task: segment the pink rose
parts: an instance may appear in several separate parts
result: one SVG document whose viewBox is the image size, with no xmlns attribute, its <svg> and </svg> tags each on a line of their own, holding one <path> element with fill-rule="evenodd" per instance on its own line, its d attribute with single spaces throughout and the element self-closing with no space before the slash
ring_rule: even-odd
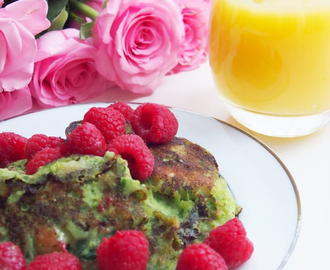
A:
<svg viewBox="0 0 330 270">
<path fill-rule="evenodd" d="M 99 95 L 105 91 L 108 87 L 113 86 L 107 80 L 96 71 L 95 62 L 96 48 L 91 44 L 89 39 L 83 40 L 79 40 L 79 30 L 68 28 L 60 31 L 51 31 L 45 34 L 38 39 L 38 51 L 35 64 L 35 71 L 30 86 L 31 92 L 41 107 L 47 108 L 71 104 L 80 102 Z"/>
<path fill-rule="evenodd" d="M 19 23 L 10 18 L 2 18 L 0 12 L 0 85 L 0 90 L 13 91 L 27 86 L 32 76 L 34 59 L 37 49 L 35 39 L 31 32 Z"/>
<path fill-rule="evenodd" d="M 0 0 L 0 7 L 3 5 L 4 1 L 5 0 Z"/>
<path fill-rule="evenodd" d="M 34 35 L 49 27 L 50 23 L 46 18 L 47 10 L 47 3 L 43 0 L 20 0 L 0 9 L 0 91 L 12 91 L 23 88 L 28 84 L 31 79 L 33 68 L 34 57 L 36 53 L 36 43 Z"/>
<path fill-rule="evenodd" d="M 184 34 L 184 29 L 180 10 L 173 0 L 159 0 L 155 1 L 145 0 L 113 0 L 108 2 L 106 7 L 100 13 L 96 19 L 92 32 L 93 40 L 98 49 L 96 57 L 96 66 L 99 72 L 108 79 L 118 84 L 122 89 L 126 89 L 136 93 L 150 93 L 159 85 L 162 78 L 164 76 L 177 65 L 177 57 Z"/>
<path fill-rule="evenodd" d="M 27 86 L 22 89 L 9 92 L 0 90 L 0 120 L 2 120 L 19 115 L 23 113 L 32 108 L 32 101 L 31 94 L 28 87 Z"/>
<path fill-rule="evenodd" d="M 0 17 L 3 17 L 5 13 L 9 17 L 10 17 L 21 24 L 27 29 L 34 35 L 36 35 L 44 30 L 48 29 L 50 27 L 50 23 L 47 18 L 48 6 L 46 0 L 19 0 L 8 5 L 3 9 L 1 11 L 3 15 L 0 14 Z"/>
<path fill-rule="evenodd" d="M 181 45 L 180 51 L 178 56 L 179 60 L 178 65 L 169 73 L 176 73 L 184 71 L 192 70 L 198 68 L 200 64 L 206 62 L 208 55 L 208 29 L 209 23 L 210 3 L 204 0 L 178 0 L 178 3 L 181 8 L 181 12 L 183 17 L 183 21 L 185 29 L 185 36 L 184 40 Z"/>
</svg>

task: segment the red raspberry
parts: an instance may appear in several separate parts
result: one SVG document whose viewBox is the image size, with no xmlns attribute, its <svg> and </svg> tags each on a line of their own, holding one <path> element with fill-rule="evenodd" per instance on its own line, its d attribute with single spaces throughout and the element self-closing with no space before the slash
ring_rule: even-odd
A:
<svg viewBox="0 0 330 270">
<path fill-rule="evenodd" d="M 109 105 L 107 108 L 109 108 L 117 110 L 124 116 L 125 120 L 130 121 L 132 115 L 134 111 L 134 109 L 130 107 L 127 103 L 120 101 L 114 103 Z"/>
<path fill-rule="evenodd" d="M 0 168 L 4 168 L 8 166 L 11 162 L 26 158 L 24 147 L 27 141 L 27 138 L 12 132 L 3 132 L 1 133 L 0 134 Z"/>
<path fill-rule="evenodd" d="M 62 157 L 61 151 L 60 148 L 52 148 L 46 147 L 35 154 L 31 160 L 29 160 L 26 166 L 26 172 L 29 176 L 33 174 L 37 171 L 39 167 L 44 166 Z"/>
<path fill-rule="evenodd" d="M 125 119 L 123 115 L 118 111 L 113 109 L 97 107 L 93 107 L 85 113 L 83 121 L 88 122 L 93 124 L 100 130 L 104 137 L 107 143 L 116 137 L 125 134 Z"/>
<path fill-rule="evenodd" d="M 77 257 L 72 254 L 65 252 L 55 252 L 41 255 L 37 255 L 33 261 L 27 266 L 26 270 L 80 270 L 82 269 L 79 261 Z"/>
<path fill-rule="evenodd" d="M 228 269 L 224 260 L 219 254 L 207 245 L 202 243 L 196 243 L 186 247 L 180 255 L 178 261 L 177 265 L 176 270 L 202 270 L 200 269 L 207 270 L 226 270 Z"/>
<path fill-rule="evenodd" d="M 138 135 L 142 137 L 146 142 L 155 143 L 164 143 L 168 142 L 173 139 L 176 134 L 178 130 L 178 122 L 174 114 L 166 106 L 153 103 L 144 103 L 136 108 L 131 118 L 131 124 L 134 132 Z"/>
<path fill-rule="evenodd" d="M 63 155 L 70 155 L 75 154 L 88 155 L 103 156 L 105 152 L 106 143 L 104 137 L 98 128 L 94 125 L 85 121 L 83 124 L 76 127 L 67 137 L 67 142 L 62 145 L 61 150 Z"/>
<path fill-rule="evenodd" d="M 28 139 L 25 146 L 25 152 L 28 160 L 29 160 L 38 152 L 44 148 L 48 147 L 53 148 L 59 147 L 64 143 L 64 139 L 59 137 L 49 136 L 48 136 L 44 134 L 35 134 Z"/>
<path fill-rule="evenodd" d="M 21 251 L 19 247 L 11 242 L 2 242 L 4 243 L 0 243 L 0 269 L 3 270 L 24 270 L 25 268 L 25 260 Z"/>
<path fill-rule="evenodd" d="M 115 235 L 108 238 L 104 238 L 102 242 L 97 249 L 97 259 L 98 265 L 100 270 L 146 270 L 149 256 L 149 244 L 145 236 L 142 232 L 134 230 L 129 230 L 127 231 L 117 231 Z"/>
<path fill-rule="evenodd" d="M 116 153 L 120 155 L 123 159 L 127 160 L 130 171 L 133 178 L 142 181 L 149 177 L 153 170 L 154 162 L 154 158 L 151 152 L 142 139 L 142 138 L 137 135 L 133 134 L 127 134 L 118 137 L 111 141 L 107 149 Z"/>
<path fill-rule="evenodd" d="M 225 260 L 228 267 L 229 268 L 237 266 L 247 261 L 251 256 L 254 250 L 253 244 L 246 236 L 246 231 L 240 219 L 236 218 L 233 218 L 221 226 L 219 226 L 211 231 L 209 235 L 203 242 L 207 244 L 222 256 Z"/>
</svg>

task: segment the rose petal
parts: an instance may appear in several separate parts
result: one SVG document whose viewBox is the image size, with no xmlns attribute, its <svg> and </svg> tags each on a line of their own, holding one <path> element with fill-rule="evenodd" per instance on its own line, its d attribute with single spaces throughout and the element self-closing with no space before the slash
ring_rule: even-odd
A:
<svg viewBox="0 0 330 270">
<path fill-rule="evenodd" d="M 24 87 L 26 88 L 24 88 L 20 90 L 11 91 L 13 92 L 0 91 L 0 120 L 2 120 L 16 116 L 21 114 L 32 108 L 32 100 L 30 91 L 28 87 Z"/>
<path fill-rule="evenodd" d="M 3 15 L 5 11 L 8 17 L 10 17 L 21 24 L 26 28 L 34 35 L 35 35 L 50 27 L 50 23 L 47 17 L 48 6 L 46 0 L 21 0 L 11 3 L 1 10 Z"/>
<path fill-rule="evenodd" d="M 0 42 L 1 46 L 0 61 L 0 89 L 3 89 L 7 91 L 13 91 L 25 87 L 31 79 L 33 68 L 33 63 L 37 48 L 36 45 L 36 41 L 33 35 L 23 26 L 10 18 L 0 18 Z"/>
</svg>

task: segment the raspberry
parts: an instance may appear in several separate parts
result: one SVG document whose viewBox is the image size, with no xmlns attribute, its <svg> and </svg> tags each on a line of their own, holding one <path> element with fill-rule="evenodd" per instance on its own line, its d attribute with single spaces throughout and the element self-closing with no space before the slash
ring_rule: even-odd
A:
<svg viewBox="0 0 330 270">
<path fill-rule="evenodd" d="M 29 160 L 26 166 L 26 172 L 29 176 L 33 174 L 37 171 L 39 167 L 44 166 L 62 157 L 61 151 L 60 148 L 52 148 L 46 147 L 35 154 L 31 160 Z"/>
<path fill-rule="evenodd" d="M 138 135 L 142 137 L 146 142 L 155 143 L 164 143 L 168 142 L 173 139 L 176 134 L 178 130 L 178 122 L 175 116 L 166 106 L 153 103 L 144 103 L 136 108 L 131 118 L 131 124 L 134 132 Z"/>
<path fill-rule="evenodd" d="M 108 238 L 104 238 L 102 242 L 97 249 L 97 259 L 98 265 L 100 270 L 146 270 L 149 256 L 149 244 L 145 236 L 142 232 L 134 230 L 129 230 L 127 231 L 117 231 L 115 235 Z"/>
<path fill-rule="evenodd" d="M 151 152 L 142 139 L 142 138 L 137 135 L 133 134 L 127 134 L 118 137 L 111 141 L 108 147 L 108 150 L 120 155 L 123 159 L 127 160 L 130 171 L 133 178 L 142 181 L 149 177 L 153 170 L 154 162 L 154 158 Z"/>
<path fill-rule="evenodd" d="M 0 243 L 0 269 L 3 270 L 24 270 L 25 268 L 25 260 L 21 251 L 19 247 L 11 242 L 2 242 L 4 243 Z"/>
<path fill-rule="evenodd" d="M 35 134 L 28 139 L 25 146 L 25 152 L 28 160 L 29 160 L 38 152 L 44 148 L 48 147 L 53 148 L 59 147 L 64 143 L 64 139 L 59 137 L 49 136 L 48 136 L 44 134 Z"/>
<path fill-rule="evenodd" d="M 12 132 L 3 132 L 1 133 L 0 134 L 0 168 L 4 168 L 8 166 L 11 162 L 26 158 L 26 153 L 25 155 L 24 147 L 27 141 L 27 138 Z"/>
<path fill-rule="evenodd" d="M 120 101 L 114 103 L 109 105 L 107 108 L 109 108 L 117 110 L 124 116 L 125 120 L 130 121 L 132 115 L 134 111 L 134 109 L 130 107 L 127 103 Z"/>
<path fill-rule="evenodd" d="M 104 137 L 96 126 L 90 123 L 86 122 L 76 127 L 67 137 L 67 141 L 61 146 L 61 150 L 63 155 L 70 155 L 75 154 L 88 155 L 103 156 L 105 152 L 106 143 Z"/>
<path fill-rule="evenodd" d="M 125 134 L 125 119 L 123 115 L 119 111 L 109 108 L 93 107 L 85 113 L 83 121 L 88 122 L 93 124 L 100 130 L 104 137 L 107 143 L 116 137 Z"/>
<path fill-rule="evenodd" d="M 72 254 L 65 252 L 54 252 L 49 254 L 37 255 L 35 258 L 26 268 L 26 270 L 80 270 L 82 269 L 79 261 L 77 257 Z"/>
<path fill-rule="evenodd" d="M 219 254 L 207 245 L 202 243 L 196 243 L 186 247 L 180 255 L 178 261 L 177 265 L 176 270 L 202 270 L 200 269 L 207 270 L 226 270 L 228 269 L 224 260 Z"/>
<path fill-rule="evenodd" d="M 203 242 L 207 244 L 222 256 L 225 260 L 228 267 L 229 268 L 237 266 L 245 262 L 250 258 L 252 254 L 254 249 L 253 244 L 246 236 L 246 231 L 240 219 L 236 218 L 233 218 L 221 226 L 219 226 L 211 231 L 208 237 Z"/>
</svg>

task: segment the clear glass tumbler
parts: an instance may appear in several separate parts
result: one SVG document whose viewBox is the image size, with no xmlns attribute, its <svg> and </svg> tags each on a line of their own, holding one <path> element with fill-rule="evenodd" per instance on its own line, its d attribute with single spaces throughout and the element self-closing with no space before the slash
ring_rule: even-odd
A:
<svg viewBox="0 0 330 270">
<path fill-rule="evenodd" d="M 233 117 L 239 122 L 252 130 L 266 135 L 280 137 L 293 137 L 307 135 L 324 127 L 330 120 L 330 0 L 213 0 L 210 22 L 209 47 L 210 64 L 216 86 L 228 109 Z"/>
</svg>

